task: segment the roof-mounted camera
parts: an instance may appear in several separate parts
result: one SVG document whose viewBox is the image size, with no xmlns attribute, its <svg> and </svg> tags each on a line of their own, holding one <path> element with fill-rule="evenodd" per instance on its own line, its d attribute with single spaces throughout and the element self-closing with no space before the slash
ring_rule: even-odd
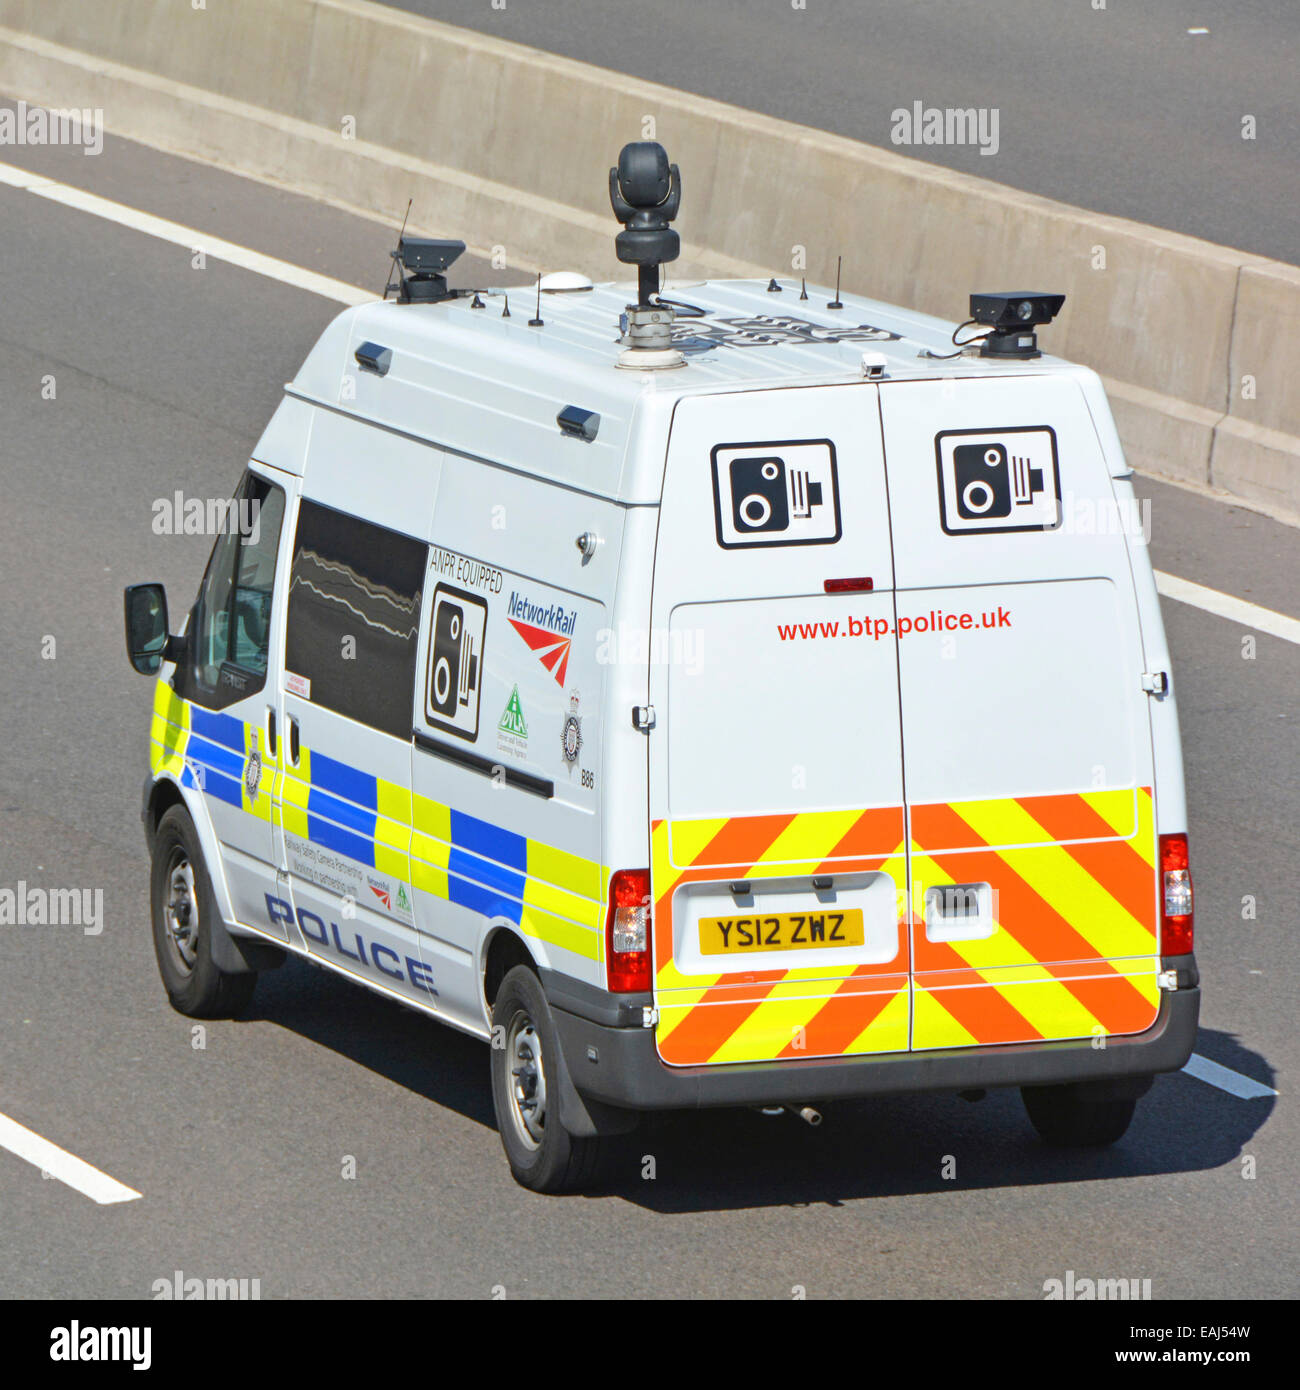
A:
<svg viewBox="0 0 1300 1390">
<path fill-rule="evenodd" d="M 1051 323 L 1065 303 L 1065 295 L 1031 292 L 973 293 L 970 297 L 970 317 L 975 322 L 988 327 L 992 330 L 981 343 L 980 356 L 1019 359 L 1032 359 L 1040 356 L 1034 327 Z"/>
<path fill-rule="evenodd" d="M 627 307 L 625 339 L 629 346 L 620 359 L 620 365 L 642 369 L 683 365 L 683 355 L 671 347 L 672 306 L 651 303 L 659 288 L 659 267 L 680 255 L 680 236 L 670 225 L 680 207 L 681 181 L 678 166 L 670 164 L 664 147 L 653 141 L 628 142 L 620 152 L 618 163 L 609 173 L 610 200 L 615 215 L 625 228 L 615 237 L 618 261 L 638 266 L 638 302 Z"/>
<path fill-rule="evenodd" d="M 661 263 L 675 260 L 680 252 L 680 235 L 669 226 L 679 210 L 681 189 L 680 173 L 677 166 L 669 163 L 667 153 L 661 144 L 651 141 L 627 143 L 620 153 L 617 167 L 610 170 L 610 200 L 615 214 L 625 229 L 616 236 L 616 251 L 619 261 L 639 266 L 639 304 L 646 305 L 659 288 L 658 268 Z"/>
<path fill-rule="evenodd" d="M 461 240 L 429 238 L 400 235 L 397 250 L 390 253 L 399 275 L 396 287 L 390 282 L 385 289 L 385 298 L 390 289 L 396 288 L 398 292 L 397 302 L 405 304 L 438 302 L 456 297 L 456 291 L 448 289 L 444 273 L 467 248 Z"/>
</svg>

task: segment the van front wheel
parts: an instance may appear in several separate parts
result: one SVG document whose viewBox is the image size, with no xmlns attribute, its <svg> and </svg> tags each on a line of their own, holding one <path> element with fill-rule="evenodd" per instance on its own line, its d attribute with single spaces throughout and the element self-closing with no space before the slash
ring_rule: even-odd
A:
<svg viewBox="0 0 1300 1390">
<path fill-rule="evenodd" d="M 558 1089 L 559 1043 L 548 1003 L 537 976 L 528 966 L 517 965 L 504 976 L 494 1004 L 491 1061 L 492 1094 L 499 1132 L 513 1176 L 520 1184 L 535 1191 L 552 1193 L 579 1190 L 592 1184 L 604 1153 L 601 1137 L 574 1137 L 560 1121 Z"/>
<path fill-rule="evenodd" d="M 182 806 L 173 806 L 163 814 L 154 837 L 151 873 L 151 911 L 154 947 L 160 973 L 172 1007 L 182 1014 L 197 1018 L 230 1018 L 239 1016 L 251 1001 L 257 979 L 256 973 L 231 974 L 220 969 L 211 955 L 211 930 L 218 911 L 192 819 Z"/>
<path fill-rule="evenodd" d="M 1056 1147 L 1102 1147 L 1116 1142 L 1127 1130 L 1135 1113 L 1136 1100 L 1090 1091 L 1086 1086 L 1066 1084 L 1053 1086 L 1025 1086 L 1021 1088 L 1024 1105 L 1034 1127 L 1045 1142 Z"/>
</svg>

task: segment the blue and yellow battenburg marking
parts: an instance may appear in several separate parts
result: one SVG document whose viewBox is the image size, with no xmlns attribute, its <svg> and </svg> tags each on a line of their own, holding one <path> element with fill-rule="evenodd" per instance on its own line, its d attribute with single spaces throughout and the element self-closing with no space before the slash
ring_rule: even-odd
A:
<svg viewBox="0 0 1300 1390">
<path fill-rule="evenodd" d="M 599 864 L 500 827 L 418 794 L 414 799 L 414 831 L 411 844 L 411 882 L 418 889 L 487 916 L 502 916 L 518 924 L 524 933 L 598 962 L 602 957 L 603 932 L 602 877 Z"/>
<path fill-rule="evenodd" d="M 302 748 L 298 766 L 285 769 L 282 797 L 283 822 L 286 833 L 325 847 L 403 882 L 410 882 L 411 791 L 311 749 Z"/>
<path fill-rule="evenodd" d="M 605 874 L 598 863 L 500 827 L 307 748 L 301 749 L 298 767 L 280 767 L 262 746 L 259 726 L 186 702 L 161 680 L 156 684 L 151 739 L 151 768 L 267 820 L 278 794 L 285 832 L 334 851 L 442 900 L 515 923 L 523 933 L 597 962 L 602 960 Z M 247 767 L 255 750 L 262 768 L 254 796 L 248 792 Z"/>
<path fill-rule="evenodd" d="M 164 681 L 158 680 L 154 689 L 154 704 L 150 732 L 150 767 L 155 777 L 161 773 L 169 774 L 182 781 L 187 771 L 185 757 L 190 728 L 190 705 L 182 699 Z M 186 785 L 195 785 L 191 779 Z"/>
</svg>

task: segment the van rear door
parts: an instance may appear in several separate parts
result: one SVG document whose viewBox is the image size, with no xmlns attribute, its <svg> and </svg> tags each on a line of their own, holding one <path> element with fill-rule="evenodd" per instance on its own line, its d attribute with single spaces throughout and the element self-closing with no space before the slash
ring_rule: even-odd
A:
<svg viewBox="0 0 1300 1390">
<path fill-rule="evenodd" d="M 912 1047 L 917 1050 L 1140 1032 L 1154 1022 L 1158 1004 L 1157 885 L 1152 753 L 1140 625 L 1127 543 L 1097 436 L 1080 387 L 1070 376 L 889 384 L 880 390 L 896 563 L 903 748 L 909 824 L 914 1008 Z"/>
<path fill-rule="evenodd" d="M 907 1050 L 909 1043 L 909 951 L 899 912 L 906 881 L 896 641 L 892 633 L 893 575 L 877 388 L 857 385 L 766 391 L 688 399 L 677 405 L 670 437 L 653 578 L 650 689 L 656 721 L 649 738 L 657 1045 L 664 1062 L 681 1066 Z"/>
</svg>

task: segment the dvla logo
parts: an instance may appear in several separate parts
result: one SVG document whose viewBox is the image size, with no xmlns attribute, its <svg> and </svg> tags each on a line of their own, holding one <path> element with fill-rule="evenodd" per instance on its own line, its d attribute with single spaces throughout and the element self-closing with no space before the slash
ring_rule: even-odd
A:
<svg viewBox="0 0 1300 1390">
<path fill-rule="evenodd" d="M 521 739 L 528 738 L 528 731 L 520 700 L 518 686 L 514 685 L 509 701 L 498 724 L 499 729 L 505 733 Z"/>
<path fill-rule="evenodd" d="M 517 684 L 516 683 L 498 724 L 497 749 L 502 755 L 522 758 L 527 756 L 528 729 L 521 703 Z"/>
</svg>

